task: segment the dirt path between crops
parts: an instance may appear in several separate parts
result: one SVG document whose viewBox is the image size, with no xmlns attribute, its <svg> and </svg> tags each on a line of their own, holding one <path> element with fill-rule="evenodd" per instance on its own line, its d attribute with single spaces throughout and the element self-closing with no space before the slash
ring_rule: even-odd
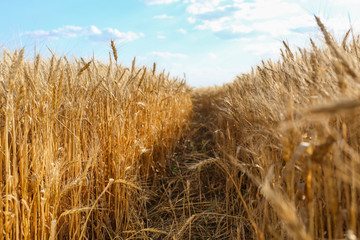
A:
<svg viewBox="0 0 360 240">
<path fill-rule="evenodd" d="M 226 210 L 225 191 L 226 179 L 223 172 L 218 169 L 212 162 L 216 157 L 216 148 L 215 144 L 214 133 L 217 129 L 215 123 L 217 111 L 212 102 L 212 98 L 208 95 L 207 91 L 199 91 L 195 90 L 192 97 L 193 103 L 193 110 L 192 119 L 183 137 L 180 141 L 174 154 L 169 160 L 165 177 L 161 179 L 159 184 L 154 190 L 154 194 L 150 197 L 151 201 L 148 207 L 147 227 L 157 229 L 163 231 L 163 233 L 151 233 L 151 237 L 155 239 L 226 239 L 230 237 L 229 222 L 226 216 Z"/>
</svg>

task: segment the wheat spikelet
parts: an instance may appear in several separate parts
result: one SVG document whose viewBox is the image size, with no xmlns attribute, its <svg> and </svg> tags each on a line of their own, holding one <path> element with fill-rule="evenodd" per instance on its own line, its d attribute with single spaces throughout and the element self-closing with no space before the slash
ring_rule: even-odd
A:
<svg viewBox="0 0 360 240">
<path fill-rule="evenodd" d="M 92 60 L 91 60 L 87 63 L 79 70 L 77 75 L 79 76 L 86 70 L 90 67 L 90 64 L 94 61 Z"/>
<path fill-rule="evenodd" d="M 131 72 L 132 74 L 135 70 L 136 58 L 135 56 L 132 62 Z"/>
<path fill-rule="evenodd" d="M 333 38 L 328 32 L 326 28 L 319 18 L 316 15 L 315 17 L 316 21 L 322 32 L 325 38 L 327 44 L 330 48 L 336 57 L 340 59 L 342 64 L 344 65 L 346 72 L 359 81 L 360 81 L 360 80 L 356 71 L 354 71 L 347 59 L 344 55 L 336 45 L 334 40 L 333 39 Z"/>
<path fill-rule="evenodd" d="M 344 50 L 348 50 L 346 48 L 347 44 L 347 42 L 346 44 L 349 35 L 351 31 L 351 29 L 349 29 L 346 33 L 343 39 L 341 46 L 342 46 Z"/>
<path fill-rule="evenodd" d="M 113 40 L 111 40 L 111 46 L 114 58 L 116 62 L 118 61 L 117 48 L 116 50 L 115 44 Z"/>
<path fill-rule="evenodd" d="M 154 76 L 156 72 L 156 64 L 154 61 L 153 65 L 153 69 L 152 74 Z"/>
</svg>

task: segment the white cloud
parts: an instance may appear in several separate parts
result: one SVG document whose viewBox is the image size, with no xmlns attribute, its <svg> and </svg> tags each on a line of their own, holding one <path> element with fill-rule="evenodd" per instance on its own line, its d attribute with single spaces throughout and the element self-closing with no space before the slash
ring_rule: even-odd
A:
<svg viewBox="0 0 360 240">
<path fill-rule="evenodd" d="M 83 28 L 78 26 L 65 26 L 60 28 L 52 30 L 52 33 L 55 35 L 67 37 L 76 37 L 82 32 Z"/>
<path fill-rule="evenodd" d="M 244 37 L 251 32 L 264 33 L 270 34 L 274 37 L 290 34 L 292 29 L 303 28 L 315 25 L 312 15 L 308 13 L 297 3 L 293 3 L 282 0 L 255 0 L 251 2 L 245 2 L 241 0 L 189 0 L 187 10 L 190 15 L 188 19 L 190 23 L 200 22 L 195 28 L 202 30 L 209 30 L 217 34 L 217 36 L 225 38 Z"/>
<path fill-rule="evenodd" d="M 270 57 L 279 55 L 280 51 L 281 46 L 282 48 L 282 43 L 279 41 L 275 42 L 272 41 L 268 42 L 262 42 L 250 43 L 244 46 L 243 49 L 246 51 L 251 53 L 255 55 L 264 57 L 265 56 Z"/>
<path fill-rule="evenodd" d="M 187 35 L 187 30 L 186 30 L 182 28 L 178 29 L 177 31 L 185 35 L 186 33 Z"/>
<path fill-rule="evenodd" d="M 267 33 L 274 37 L 283 36 L 289 35 L 292 34 L 299 29 L 312 29 L 310 28 L 315 29 L 316 25 L 314 19 L 314 17 L 309 15 L 306 15 L 302 16 L 298 16 L 290 17 L 287 19 L 270 19 L 258 22 L 252 23 L 252 27 L 254 31 L 258 31 L 263 33 Z"/>
<path fill-rule="evenodd" d="M 101 34 L 102 33 L 100 29 L 93 25 L 88 28 L 91 33 L 94 34 Z"/>
<path fill-rule="evenodd" d="M 239 3 L 235 3 L 233 6 L 239 9 L 237 10 L 234 15 L 235 18 L 241 18 L 247 20 L 258 20 L 280 18 L 286 18 L 289 16 L 297 16 L 306 14 L 309 15 L 298 3 L 293 3 L 283 0 L 256 0 L 253 2 Z"/>
<path fill-rule="evenodd" d="M 188 57 L 188 56 L 184 54 L 178 53 L 162 52 L 154 51 L 153 50 L 152 55 L 162 58 L 166 59 L 175 58 L 183 58 L 183 59 Z"/>
<path fill-rule="evenodd" d="M 315 27 L 315 22 L 313 16 L 305 10 L 299 2 L 291 2 L 284 0 L 255 0 L 250 2 L 246 2 L 242 0 L 188 0 L 187 12 L 191 15 L 187 18 L 189 23 L 198 23 L 195 28 L 201 30 L 209 30 L 213 32 L 220 38 L 244 38 L 250 35 L 255 35 L 268 34 L 275 38 L 294 34 L 293 29 L 299 32 L 311 29 L 310 27 Z"/>
<path fill-rule="evenodd" d="M 32 38 L 45 39 L 43 38 L 54 39 L 58 39 L 58 37 L 56 36 L 51 36 L 49 31 L 40 30 L 36 30 L 34 31 L 30 31 L 22 33 L 20 33 L 20 36 L 28 36 Z"/>
<path fill-rule="evenodd" d="M 139 34 L 137 34 L 134 32 L 121 32 L 117 29 L 111 28 L 106 28 L 102 30 L 100 34 L 94 34 L 87 36 L 86 37 L 90 40 L 96 42 L 110 42 L 108 41 L 113 40 L 116 42 L 130 42 L 135 40 L 139 38 Z"/>
<path fill-rule="evenodd" d="M 163 15 L 154 16 L 153 19 L 172 19 L 173 17 L 174 16 L 169 16 L 166 14 L 161 14 Z"/>
<path fill-rule="evenodd" d="M 83 33 L 84 32 L 84 28 L 76 26 L 72 26 L 68 25 L 70 26 L 66 26 L 56 29 L 54 29 L 50 31 L 38 30 L 32 31 L 28 31 L 20 34 L 20 36 L 29 36 L 34 38 L 47 39 L 58 39 L 61 37 L 66 37 L 73 38 L 77 37 Z M 91 28 L 90 31 L 92 30 Z"/>
<path fill-rule="evenodd" d="M 342 5 L 342 7 L 345 3 L 346 4 L 351 6 L 358 5 L 359 7 L 360 3 L 358 0 L 333 0 L 335 4 Z"/>
<path fill-rule="evenodd" d="M 131 42 L 145 35 L 142 33 L 137 33 L 129 31 L 127 32 L 121 32 L 115 28 L 108 28 L 100 29 L 93 25 L 88 27 L 72 26 L 66 26 L 55 29 L 48 31 L 41 30 L 29 31 L 20 34 L 20 36 L 28 36 L 32 38 L 45 39 L 54 40 L 52 39 L 67 38 L 73 38 L 84 37 L 84 38 L 94 42 L 109 42 L 111 39 L 118 43 L 121 42 Z"/>
<path fill-rule="evenodd" d="M 217 55 L 215 53 L 211 52 L 208 53 L 208 55 L 212 58 L 210 59 L 216 60 L 217 59 Z"/>
<path fill-rule="evenodd" d="M 203 14 L 209 12 L 215 11 L 215 10 L 220 8 L 221 9 L 223 7 L 219 7 L 220 4 L 226 0 L 192 0 L 190 5 L 187 7 L 187 11 L 191 14 L 196 15 Z"/>
<path fill-rule="evenodd" d="M 235 33 L 251 33 L 249 32 L 253 31 L 253 29 L 247 25 L 243 24 L 239 24 L 239 25 L 232 26 L 231 29 L 232 27 L 232 32 Z"/>
<path fill-rule="evenodd" d="M 229 28 L 225 25 L 228 25 L 227 21 L 231 20 L 231 18 L 225 17 L 222 18 L 214 20 L 204 20 L 201 25 L 196 26 L 197 29 L 204 30 L 208 29 L 214 32 L 217 32 Z"/>
<path fill-rule="evenodd" d="M 360 11 L 360 0 L 332 0 L 327 2 L 325 7 L 321 1 L 314 1 L 304 0 L 300 1 L 290 0 L 254 0 L 250 1 L 238 0 L 185 0 L 184 2 L 187 6 L 186 10 L 189 15 L 187 21 L 192 24 L 196 24 L 195 28 L 201 30 L 208 30 L 212 32 L 220 38 L 227 39 L 239 38 L 241 39 L 263 35 L 271 36 L 272 40 L 283 38 L 293 38 L 301 35 L 306 38 L 311 34 L 317 31 L 317 26 L 313 16 L 314 12 L 321 17 L 324 23 L 336 32 L 341 32 L 341 34 L 349 28 L 349 22 L 347 14 L 350 14 L 353 27 L 355 28 L 360 25 L 360 18 L 357 13 Z M 326 9 L 325 17 L 321 9 L 319 14 L 317 8 Z M 319 3 L 320 7 L 314 7 Z"/>
<path fill-rule="evenodd" d="M 168 4 L 180 1 L 178 0 L 144 0 L 145 3 L 149 5 L 155 5 L 164 4 Z"/>
<path fill-rule="evenodd" d="M 187 20 L 190 24 L 194 24 L 196 21 L 197 20 L 193 17 L 188 17 Z"/>
</svg>

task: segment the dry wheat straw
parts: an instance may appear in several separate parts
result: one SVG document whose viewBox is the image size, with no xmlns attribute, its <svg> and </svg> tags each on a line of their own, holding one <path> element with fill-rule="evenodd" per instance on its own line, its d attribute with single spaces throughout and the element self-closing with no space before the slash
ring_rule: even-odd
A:
<svg viewBox="0 0 360 240">
<path fill-rule="evenodd" d="M 34 63 L 24 60 L 24 49 L 11 55 L 5 52 L 1 62 L 0 121 L 0 172 L 0 178 L 3 199 L 0 203 L 0 239 L 109 239 L 130 237 L 130 230 L 148 233 L 157 231 L 152 228 L 147 228 L 139 215 L 147 210 L 145 192 L 138 185 L 161 175 L 161 165 L 172 152 L 186 122 L 192 107 L 189 88 L 181 82 L 148 73 L 145 68 L 136 69 L 135 60 L 132 65 L 132 73 L 117 64 L 107 65 L 97 62 L 93 59 L 88 62 L 76 59 L 74 63 L 65 58 L 58 58 L 53 54 L 48 61 L 37 55 Z M 117 58 L 114 43 L 112 45 L 115 62 Z"/>
</svg>

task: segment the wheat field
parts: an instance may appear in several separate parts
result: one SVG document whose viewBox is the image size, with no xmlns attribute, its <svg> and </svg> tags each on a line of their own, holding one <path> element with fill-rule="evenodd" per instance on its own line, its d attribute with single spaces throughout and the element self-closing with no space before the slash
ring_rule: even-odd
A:
<svg viewBox="0 0 360 240">
<path fill-rule="evenodd" d="M 300 239 L 357 239 L 360 228 L 359 214 L 360 194 L 360 130 L 360 73 L 359 62 L 360 40 L 350 29 L 339 43 L 330 35 L 320 19 L 316 18 L 325 43 L 319 47 L 310 39 L 311 48 L 291 50 L 285 41 L 279 61 L 264 61 L 249 73 L 240 75 L 232 82 L 219 87 L 199 88 L 192 89 L 183 81 L 171 78 L 155 68 L 137 67 L 135 59 L 130 69 L 119 64 L 115 45 L 112 41 L 108 65 L 97 61 L 53 56 L 45 60 L 39 55 L 31 61 L 24 58 L 24 49 L 10 53 L 1 51 L 0 72 L 0 168 L 1 172 L 0 239 Z"/>
</svg>

